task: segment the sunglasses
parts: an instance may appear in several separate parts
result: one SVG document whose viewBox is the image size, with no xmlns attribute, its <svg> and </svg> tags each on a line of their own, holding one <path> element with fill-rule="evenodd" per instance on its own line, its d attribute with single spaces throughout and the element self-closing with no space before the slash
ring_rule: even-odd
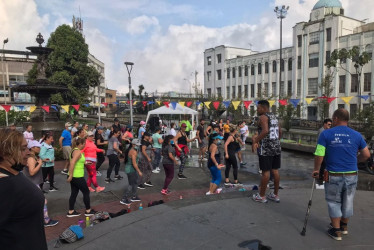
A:
<svg viewBox="0 0 374 250">
<path fill-rule="evenodd" d="M 332 124 L 330 123 L 328 123 L 327 126 L 332 126 Z"/>
</svg>

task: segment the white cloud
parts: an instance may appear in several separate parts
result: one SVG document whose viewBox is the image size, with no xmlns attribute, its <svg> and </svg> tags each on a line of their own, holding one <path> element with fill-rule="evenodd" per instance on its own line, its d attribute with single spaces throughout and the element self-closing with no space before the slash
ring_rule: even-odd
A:
<svg viewBox="0 0 374 250">
<path fill-rule="evenodd" d="M 133 19 L 125 21 L 124 23 L 124 27 L 127 32 L 133 35 L 136 35 L 141 34 L 145 32 L 152 27 L 156 27 L 156 29 L 159 25 L 159 22 L 157 18 L 153 16 L 152 17 L 148 17 L 148 16 L 143 15 Z"/>
</svg>

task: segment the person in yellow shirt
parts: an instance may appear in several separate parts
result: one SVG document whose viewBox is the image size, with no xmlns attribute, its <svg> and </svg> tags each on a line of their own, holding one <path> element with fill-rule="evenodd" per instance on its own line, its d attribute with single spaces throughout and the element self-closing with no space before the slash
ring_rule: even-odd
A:
<svg viewBox="0 0 374 250">
<path fill-rule="evenodd" d="M 226 122 L 223 126 L 224 136 L 224 141 L 226 141 L 229 136 L 230 132 L 230 121 L 228 118 Z"/>
</svg>

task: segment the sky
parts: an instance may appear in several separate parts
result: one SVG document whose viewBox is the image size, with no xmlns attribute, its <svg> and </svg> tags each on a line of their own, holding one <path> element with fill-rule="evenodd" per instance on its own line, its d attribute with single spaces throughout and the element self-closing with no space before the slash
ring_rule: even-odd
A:
<svg viewBox="0 0 374 250">
<path fill-rule="evenodd" d="M 59 25 L 65 24 L 72 25 L 72 16 L 81 17 L 83 21 L 83 32 L 91 54 L 101 61 L 105 63 L 106 86 L 121 93 L 128 93 L 128 74 L 124 65 L 125 60 L 135 63 L 131 74 L 133 88 L 137 90 L 139 85 L 143 84 L 147 93 L 173 91 L 189 93 L 194 79 L 193 72 L 198 71 L 197 81 L 202 88 L 203 80 L 204 50 L 221 45 L 252 49 L 256 51 L 265 51 L 279 48 L 279 22 L 273 10 L 275 6 L 283 5 L 290 6 L 287 18 L 283 21 L 283 46 L 292 46 L 292 28 L 297 22 L 308 21 L 310 13 L 317 0 L 148 0 L 0 0 L 0 40 L 10 38 L 4 49 L 25 50 L 25 46 L 36 45 L 35 37 L 40 31 L 46 40 Z M 368 18 L 368 22 L 374 22 L 374 0 L 341 0 L 346 15 L 360 20 Z"/>
</svg>

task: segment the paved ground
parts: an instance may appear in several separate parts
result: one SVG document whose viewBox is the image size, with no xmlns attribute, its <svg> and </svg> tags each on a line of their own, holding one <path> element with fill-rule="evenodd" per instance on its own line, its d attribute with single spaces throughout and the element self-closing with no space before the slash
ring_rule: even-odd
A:
<svg viewBox="0 0 374 250">
<path fill-rule="evenodd" d="M 131 208 L 131 213 L 100 224 L 85 230 L 85 239 L 70 246 L 73 249 L 118 249 L 122 247 L 133 249 L 203 249 L 218 248 L 235 249 L 242 241 L 258 239 L 274 249 L 299 249 L 300 244 L 304 244 L 306 249 L 334 248 L 356 244 L 365 247 L 371 245 L 360 236 L 366 236 L 357 230 L 358 225 L 367 225 L 361 229 L 372 228 L 373 217 L 367 208 L 373 207 L 374 199 L 364 199 L 372 193 L 363 192 L 359 193 L 356 200 L 356 215 L 352 223 L 352 236 L 338 245 L 327 237 L 324 232 L 327 224 L 327 211 L 321 190 L 316 192 L 316 198 L 313 205 L 309 232 L 305 238 L 300 238 L 299 233 L 301 229 L 310 190 L 311 180 L 310 176 L 313 166 L 313 156 L 306 154 L 298 154 L 291 152 L 283 152 L 282 159 L 281 184 L 284 188 L 281 192 L 282 203 L 278 204 L 256 204 L 247 198 L 251 193 L 252 186 L 259 183 L 257 156 L 246 150 L 244 159 L 247 163 L 246 168 L 239 169 L 239 180 L 243 183 L 243 187 L 223 189 L 223 194 L 206 197 L 205 193 L 209 185 L 210 176 L 205 162 L 200 166 L 195 155 L 190 159 L 184 174 L 189 178 L 185 180 L 174 179 L 170 187 L 173 191 L 171 195 L 166 197 L 160 194 L 164 178 L 164 172 L 152 176 L 153 187 L 138 191 L 144 208 L 151 201 L 163 199 L 165 204 L 137 211 L 139 203 L 133 204 Z M 50 217 L 61 220 L 56 227 L 46 228 L 47 239 L 52 249 L 53 242 L 63 230 L 84 217 L 66 218 L 70 188 L 64 175 L 58 174 L 63 165 L 59 162 L 56 166 L 56 185 L 60 191 L 47 194 Z M 127 183 L 126 179 L 105 185 L 103 176 L 98 178 L 99 184 L 107 187 L 103 193 L 91 193 L 91 204 L 95 210 L 111 212 L 115 213 L 128 207 L 119 203 L 124 187 Z M 361 189 L 368 190 L 373 190 L 374 177 L 360 172 Z M 81 193 L 77 199 L 76 210 L 83 212 L 83 203 Z M 239 192 L 239 188 L 243 188 L 247 191 Z M 108 166 L 105 162 L 103 170 Z"/>
</svg>

